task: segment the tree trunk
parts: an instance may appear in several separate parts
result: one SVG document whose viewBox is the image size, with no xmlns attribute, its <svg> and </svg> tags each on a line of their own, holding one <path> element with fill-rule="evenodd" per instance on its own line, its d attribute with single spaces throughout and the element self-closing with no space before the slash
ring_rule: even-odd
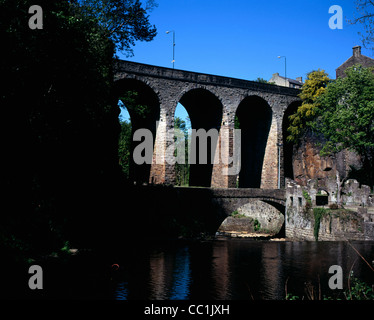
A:
<svg viewBox="0 0 374 320">
<path fill-rule="evenodd" d="M 337 204 L 339 208 L 343 208 L 342 202 L 342 198 L 341 196 L 342 192 L 342 188 L 343 184 L 346 179 L 347 178 L 340 179 L 339 171 L 337 169 L 336 174 L 337 192 Z"/>
</svg>

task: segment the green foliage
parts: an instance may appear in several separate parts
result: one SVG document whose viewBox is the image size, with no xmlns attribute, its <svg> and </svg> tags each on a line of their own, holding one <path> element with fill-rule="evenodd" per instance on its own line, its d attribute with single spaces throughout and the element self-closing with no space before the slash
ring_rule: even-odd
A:
<svg viewBox="0 0 374 320">
<path fill-rule="evenodd" d="M 314 220 L 314 236 L 316 241 L 318 241 L 319 232 L 321 219 L 328 214 L 329 210 L 324 208 L 313 208 Z"/>
<path fill-rule="evenodd" d="M 312 202 L 311 198 L 309 194 L 306 190 L 303 189 L 302 192 L 304 199 L 306 199 L 306 204 L 305 208 L 307 212 L 312 206 Z"/>
<path fill-rule="evenodd" d="M 120 129 L 116 114 L 117 106 L 113 105 L 113 60 L 116 46 L 126 48 L 130 47 L 134 40 L 149 40 L 153 29 L 147 31 L 145 11 L 139 9 L 140 1 L 58 1 L 42 0 L 37 3 L 43 8 L 43 30 L 31 30 L 28 25 L 28 8 L 36 3 L 30 0 L 0 0 L 0 35 L 3 47 L 0 71 L 4 79 L 0 101 L 2 108 L 2 118 L 7 120 L 1 127 L 3 163 L 1 181 L 4 200 L 0 237 L 5 240 L 0 243 L 1 248 L 31 256 L 58 250 L 73 234 L 86 242 L 88 232 L 94 234 L 100 224 L 99 217 L 94 212 L 105 212 L 114 190 L 113 182 L 118 172 L 118 149 L 117 140 Z M 134 14 L 115 18 L 111 22 L 121 27 L 121 34 L 105 32 L 102 17 L 92 13 L 89 3 L 105 10 L 106 5 L 113 8 L 113 4 L 118 4 L 118 9 L 130 4 Z M 128 39 L 124 31 L 128 25 L 130 31 Z M 131 36 L 131 27 L 136 35 Z"/>
<path fill-rule="evenodd" d="M 307 200 L 305 201 L 310 202 L 311 205 L 311 198 L 308 192 L 307 191 L 303 189 L 302 191 L 303 197 Z"/>
<path fill-rule="evenodd" d="M 353 275 L 353 270 L 349 278 L 350 285 L 349 288 L 345 291 L 345 295 L 348 301 L 349 300 L 374 300 L 374 286 L 370 286 Z"/>
<path fill-rule="evenodd" d="M 272 85 L 276 84 L 274 82 L 270 82 L 267 80 L 261 77 L 259 77 L 254 81 L 256 82 L 270 84 L 274 84 Z"/>
<path fill-rule="evenodd" d="M 124 92 L 119 99 L 123 104 L 124 105 L 120 107 L 126 107 L 130 115 L 135 119 L 143 119 L 141 120 L 147 119 L 152 112 L 152 108 L 150 106 L 141 103 L 140 98 L 139 92 L 130 90 L 125 92 Z"/>
<path fill-rule="evenodd" d="M 132 151 L 132 123 L 125 121 L 120 120 L 121 129 L 118 141 L 118 148 L 119 164 L 126 179 L 130 179 L 130 166 Z M 131 120 L 137 122 L 146 120 L 152 112 L 152 108 L 150 106 L 141 103 L 139 92 L 132 90 L 124 91 L 119 98 L 119 104 L 120 108 L 126 108 L 131 116 Z"/>
<path fill-rule="evenodd" d="M 293 293 L 288 293 L 285 298 L 285 300 L 290 300 L 292 301 L 301 299 L 298 297 L 300 296 L 295 295 L 291 294 Z"/>
<path fill-rule="evenodd" d="M 370 69 L 358 65 L 346 69 L 346 78 L 339 78 L 328 86 L 325 94 L 319 99 L 320 105 L 318 109 L 319 120 L 317 123 L 321 132 L 329 139 L 329 143 L 325 145 L 323 149 L 325 153 L 337 152 L 343 149 L 348 148 L 362 155 L 366 153 L 367 148 L 374 149 L 374 75 Z"/>
<path fill-rule="evenodd" d="M 259 231 L 261 227 L 261 223 L 256 219 L 254 221 L 254 229 L 255 231 Z"/>
<path fill-rule="evenodd" d="M 185 163 L 181 163 L 175 162 L 176 185 L 181 186 L 189 186 L 189 180 L 190 166 L 188 162 L 188 141 L 189 137 L 188 132 L 186 121 L 176 116 L 174 124 L 174 128 L 180 130 L 184 137 L 184 139 L 181 137 L 175 137 L 176 142 L 175 151 L 174 155 L 177 157 L 178 143 L 182 143 L 185 145 L 181 147 L 184 148 Z"/>
<path fill-rule="evenodd" d="M 304 134 L 308 127 L 310 127 L 310 122 L 314 119 L 318 103 L 317 98 L 323 94 L 327 85 L 330 81 L 328 74 L 323 70 L 318 69 L 317 71 L 313 71 L 308 74 L 305 82 L 303 86 L 302 91 L 299 96 L 303 101 L 301 106 L 297 109 L 296 113 L 289 116 L 290 124 L 287 130 L 289 134 L 286 141 L 293 142 L 297 142 L 300 137 Z"/>
<path fill-rule="evenodd" d="M 234 128 L 236 129 L 240 129 L 240 124 L 239 119 L 237 115 L 235 115 L 234 124 Z"/>
<path fill-rule="evenodd" d="M 374 300 L 374 285 L 370 286 L 370 285 L 353 276 L 353 270 L 348 277 L 348 288 L 344 290 L 341 294 L 330 296 L 325 295 L 317 297 L 314 294 L 310 295 L 306 284 L 305 290 L 307 294 L 306 297 L 310 300 L 322 299 L 323 300 L 344 300 L 342 299 L 349 300 Z M 291 293 L 286 293 L 285 300 L 304 300 L 304 297 L 300 298 L 300 297 Z M 312 292 L 315 290 L 312 286 Z"/>
<path fill-rule="evenodd" d="M 344 149 L 348 149 L 355 152 L 363 158 L 364 165 L 368 172 L 372 182 L 374 176 L 373 172 L 374 150 L 374 75 L 372 69 L 364 68 L 360 65 L 356 65 L 346 69 L 346 78 L 339 78 L 335 81 L 329 84 L 324 94 L 318 98 L 318 102 L 317 117 L 313 125 L 316 130 L 323 134 L 326 140 L 322 150 L 322 156 L 340 151 Z"/>
<path fill-rule="evenodd" d="M 152 11 L 157 5 L 153 0 L 147 0 L 144 7 L 140 0 L 78 0 L 79 8 L 79 12 L 90 19 L 94 20 L 98 27 L 97 32 L 112 40 L 119 50 L 125 52 L 129 56 L 134 55 L 131 47 L 135 45 L 135 41 L 152 41 L 157 34 L 156 26 L 151 26 L 147 13 Z"/>
<path fill-rule="evenodd" d="M 119 163 L 126 179 L 129 179 L 130 169 L 131 154 L 132 132 L 132 127 L 130 122 L 126 121 L 120 121 L 121 129 L 121 131 L 119 137 L 118 149 Z"/>
<path fill-rule="evenodd" d="M 65 241 L 64 245 L 61 249 L 61 252 L 65 253 L 69 253 L 69 252 L 71 248 L 70 243 L 69 241 Z"/>
<path fill-rule="evenodd" d="M 245 218 L 247 217 L 243 214 L 241 214 L 236 210 L 232 212 L 231 215 L 232 217 L 242 219 L 240 218 Z"/>
<path fill-rule="evenodd" d="M 259 77 L 254 81 L 261 83 L 267 83 L 269 82 L 265 79 L 261 77 Z"/>
</svg>

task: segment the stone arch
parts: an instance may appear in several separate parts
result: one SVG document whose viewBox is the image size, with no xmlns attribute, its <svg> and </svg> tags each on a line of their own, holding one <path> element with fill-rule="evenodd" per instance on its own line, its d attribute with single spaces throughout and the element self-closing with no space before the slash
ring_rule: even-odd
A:
<svg viewBox="0 0 374 320">
<path fill-rule="evenodd" d="M 241 170 L 239 174 L 239 188 L 261 188 L 262 169 L 264 161 L 265 151 L 269 134 L 272 121 L 272 117 L 273 113 L 272 109 L 266 100 L 259 96 L 256 95 L 246 96 L 240 103 L 236 110 L 236 120 L 235 127 L 241 129 Z"/>
<path fill-rule="evenodd" d="M 218 97 L 210 91 L 204 88 L 192 88 L 184 93 L 181 97 L 179 101 L 187 111 L 190 116 L 192 131 L 190 150 L 190 171 L 189 186 L 202 186 L 211 187 L 213 164 L 218 140 L 218 134 L 221 126 L 222 118 L 222 112 L 223 108 L 222 103 Z M 206 157 L 202 157 L 204 152 L 206 152 Z M 204 138 L 200 133 L 204 134 Z"/>
<path fill-rule="evenodd" d="M 283 147 L 283 166 L 284 178 L 289 178 L 293 180 L 294 178 L 293 165 L 293 161 L 294 143 L 287 141 L 288 132 L 287 129 L 290 125 L 289 116 L 297 112 L 298 107 L 301 106 L 301 100 L 297 100 L 290 103 L 287 107 L 283 114 L 282 125 L 282 135 L 283 139 L 282 143 Z"/>
<path fill-rule="evenodd" d="M 251 198 L 243 202 L 242 199 L 231 199 L 232 203 L 230 207 L 234 210 L 225 216 L 220 216 L 218 231 L 220 233 L 228 233 L 235 232 L 250 233 L 257 232 L 271 236 L 284 237 L 285 233 L 285 207 L 284 202 L 273 199 L 261 198 Z M 253 229 L 254 225 L 254 221 L 256 225 L 255 229 Z"/>
<path fill-rule="evenodd" d="M 223 100 L 223 98 L 220 93 L 220 90 L 215 87 L 212 86 L 199 84 L 195 83 L 186 83 L 180 90 L 176 96 L 176 101 L 180 102 L 183 97 L 188 93 L 191 91 L 198 90 L 203 90 L 208 92 L 213 95 L 219 100 L 222 105 L 224 105 Z"/>
<path fill-rule="evenodd" d="M 134 77 L 120 79 L 115 82 L 115 98 L 122 101 L 126 107 L 130 115 L 132 127 L 132 136 L 137 129 L 148 129 L 152 134 L 153 142 L 152 146 L 154 146 L 155 141 L 157 121 L 160 119 L 160 100 L 159 96 L 151 86 L 147 83 Z M 138 184 L 148 183 L 151 169 L 151 161 L 141 164 L 136 164 L 132 156 L 134 149 L 140 142 L 136 141 L 131 141 L 130 154 L 130 171 L 129 180 Z"/>
</svg>

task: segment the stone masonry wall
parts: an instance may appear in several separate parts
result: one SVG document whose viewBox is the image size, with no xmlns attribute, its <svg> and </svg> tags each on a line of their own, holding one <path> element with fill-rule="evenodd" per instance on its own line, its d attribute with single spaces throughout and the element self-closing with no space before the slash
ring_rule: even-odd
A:
<svg viewBox="0 0 374 320">
<path fill-rule="evenodd" d="M 356 204 L 356 208 L 352 208 L 352 211 L 344 210 L 328 210 L 322 217 L 320 221 L 318 236 L 318 240 L 327 241 L 358 240 L 374 240 L 374 214 L 369 211 L 372 207 L 371 196 L 366 186 L 359 188 L 356 180 L 348 180 L 343 192 L 349 192 L 351 198 L 358 202 L 350 202 L 351 205 Z M 286 228 L 286 238 L 297 240 L 305 240 L 312 241 L 316 240 L 314 234 L 316 221 L 313 210 L 316 206 L 316 197 L 318 189 L 316 189 L 315 181 L 311 181 L 307 187 L 299 185 L 294 181 L 287 179 L 286 198 L 286 215 L 285 220 Z M 330 190 L 331 194 L 334 187 L 333 181 L 330 181 Z M 337 198 L 332 198 L 329 202 L 331 204 Z M 366 205 L 360 207 L 360 203 Z"/>
<path fill-rule="evenodd" d="M 174 127 L 174 115 L 176 106 L 185 93 L 197 88 L 204 89 L 214 94 L 222 104 L 222 119 L 221 128 L 233 128 L 236 111 L 241 101 L 248 96 L 259 96 L 267 102 L 272 110 L 272 121 L 265 151 L 261 180 L 261 188 L 270 189 L 277 188 L 278 180 L 278 150 L 277 145 L 282 139 L 281 127 L 284 112 L 291 103 L 299 100 L 298 96 L 299 90 L 244 80 L 230 78 L 171 69 L 141 64 L 125 61 L 118 61 L 116 67 L 115 80 L 128 79 L 140 80 L 153 89 L 159 99 L 160 105 L 160 122 L 157 129 L 150 178 L 148 182 L 158 184 L 175 184 L 175 178 L 174 166 L 165 163 L 161 163 L 155 159 L 167 159 L 174 155 L 166 153 L 171 142 L 166 140 L 166 132 Z M 228 167 L 221 161 L 213 166 L 211 186 L 224 188 L 235 187 L 236 175 L 226 175 L 223 169 Z M 225 141 L 228 156 L 232 156 L 233 146 L 232 137 L 228 136 L 229 141 Z M 281 162 L 281 182 L 283 178 L 283 166 Z M 216 155 L 221 151 L 218 143 Z"/>
</svg>

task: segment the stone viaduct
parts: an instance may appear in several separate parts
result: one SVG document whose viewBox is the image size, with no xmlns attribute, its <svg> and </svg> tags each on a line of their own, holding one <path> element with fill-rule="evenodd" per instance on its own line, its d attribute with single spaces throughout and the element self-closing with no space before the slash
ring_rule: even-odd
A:
<svg viewBox="0 0 374 320">
<path fill-rule="evenodd" d="M 115 69 L 116 99 L 120 99 L 123 94 L 129 91 L 138 92 L 137 103 L 148 106 L 151 111 L 147 115 L 146 119 L 141 119 L 129 109 L 129 111 L 134 132 L 137 128 L 148 128 L 154 135 L 154 144 L 152 164 L 144 165 L 141 173 L 137 172 L 140 182 L 159 184 L 175 184 L 175 168 L 166 161 L 162 163 L 155 161 L 160 155 L 167 159 L 168 146 L 172 143 L 166 139 L 166 133 L 174 127 L 174 112 L 179 101 L 189 113 L 192 129 L 216 129 L 220 132 L 233 132 L 236 117 L 241 133 L 241 169 L 238 175 L 226 175 L 222 169 L 230 167 L 221 159 L 216 163 L 190 165 L 190 186 L 197 186 L 227 188 L 235 187 L 238 183 L 240 188 L 253 188 L 274 189 L 278 188 L 278 181 L 283 188 L 285 176 L 293 178 L 288 168 L 292 158 L 292 150 L 284 142 L 285 129 L 288 125 L 288 115 L 296 110 L 301 102 L 298 96 L 299 90 L 269 84 L 154 66 L 126 61 L 118 60 Z M 210 148 L 230 158 L 233 152 L 233 134 L 220 135 L 218 141 L 211 141 Z M 220 148 L 226 148 L 223 153 Z"/>
</svg>

